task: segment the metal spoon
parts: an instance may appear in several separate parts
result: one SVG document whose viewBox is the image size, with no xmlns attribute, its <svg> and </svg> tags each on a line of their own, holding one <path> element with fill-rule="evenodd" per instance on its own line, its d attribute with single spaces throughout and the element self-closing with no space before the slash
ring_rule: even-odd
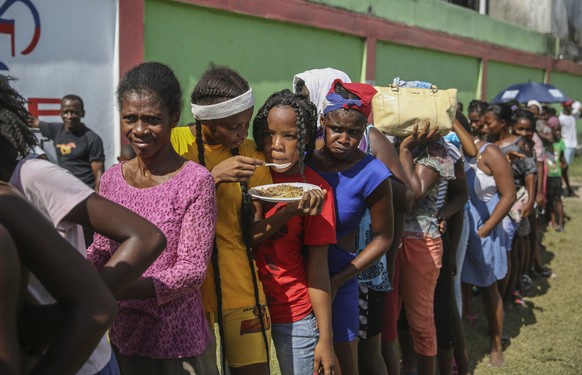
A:
<svg viewBox="0 0 582 375">
<path fill-rule="evenodd" d="M 285 163 L 281 164 L 273 163 L 266 163 L 261 166 L 273 167 L 277 169 L 283 169 L 288 167 L 292 165 L 292 163 Z"/>
</svg>

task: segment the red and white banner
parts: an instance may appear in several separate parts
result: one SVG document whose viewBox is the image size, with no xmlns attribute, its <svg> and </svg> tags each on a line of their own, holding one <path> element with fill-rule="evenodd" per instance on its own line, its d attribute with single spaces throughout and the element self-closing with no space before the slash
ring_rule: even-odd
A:
<svg viewBox="0 0 582 375">
<path fill-rule="evenodd" d="M 117 30 L 116 26 L 117 10 L 117 0 L 0 0 L 0 73 L 17 79 L 10 84 L 29 101 L 29 112 L 45 121 L 61 121 L 59 116 L 60 98 L 68 94 L 75 94 L 83 98 L 86 114 L 83 122 L 100 136 L 104 142 L 107 167 L 115 162 L 119 139 L 114 93 L 118 75 Z M 52 145 L 45 143 L 45 149 L 52 155 Z"/>
</svg>

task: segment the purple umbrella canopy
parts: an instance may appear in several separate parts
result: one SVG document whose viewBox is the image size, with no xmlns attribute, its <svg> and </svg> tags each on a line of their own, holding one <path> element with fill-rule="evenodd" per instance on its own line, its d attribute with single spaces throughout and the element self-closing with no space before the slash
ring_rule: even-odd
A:
<svg viewBox="0 0 582 375">
<path fill-rule="evenodd" d="M 549 84 L 534 82 L 529 82 L 527 83 L 523 83 L 512 85 L 498 93 L 490 102 L 494 104 L 507 102 L 512 100 L 516 100 L 521 103 L 525 103 L 531 100 L 536 100 L 542 103 L 550 103 L 565 102 L 569 99 L 567 95 L 555 87 Z"/>
</svg>

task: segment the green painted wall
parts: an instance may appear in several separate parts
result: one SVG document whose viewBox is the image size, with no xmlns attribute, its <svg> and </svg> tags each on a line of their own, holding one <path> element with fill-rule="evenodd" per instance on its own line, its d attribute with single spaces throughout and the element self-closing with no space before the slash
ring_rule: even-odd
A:
<svg viewBox="0 0 582 375">
<path fill-rule="evenodd" d="M 361 39 L 346 35 L 255 18 L 169 1 L 147 0 L 145 4 L 145 61 L 158 61 L 171 65 L 183 86 L 185 103 L 189 104 L 189 95 L 198 79 L 208 66 L 209 62 L 227 65 L 233 68 L 249 81 L 254 90 L 256 101 L 255 113 L 270 94 L 281 89 L 290 88 L 294 74 L 310 69 L 330 66 L 344 71 L 358 81 L 361 74 L 364 54 L 364 44 Z M 185 124 L 193 120 L 186 104 L 180 124 Z"/>
<path fill-rule="evenodd" d="M 476 96 L 480 64 L 478 59 L 460 56 L 423 49 L 387 43 L 377 43 L 376 85 L 384 86 L 392 82 L 394 77 L 399 77 L 404 80 L 418 80 L 430 82 L 441 88 L 458 88 L 458 100 L 466 105 Z"/>
<path fill-rule="evenodd" d="M 550 83 L 560 89 L 568 96 L 577 100 L 582 101 L 582 76 L 574 76 L 569 74 L 558 72 L 553 72 L 550 79 Z"/>
<path fill-rule="evenodd" d="M 513 84 L 531 81 L 534 82 L 543 82 L 544 78 L 544 70 L 530 68 L 514 65 L 494 61 L 490 61 L 488 65 L 487 90 L 487 98 L 488 102 L 492 99 L 502 90 Z"/>
<path fill-rule="evenodd" d="M 509 47 L 534 53 L 544 54 L 548 53 L 548 43 L 545 35 L 506 22 L 482 15 L 475 11 L 440 0 L 308 0 L 308 1 L 344 9 L 359 13 L 368 14 L 381 18 L 427 29 L 434 30 Z"/>
<path fill-rule="evenodd" d="M 172 67 L 183 85 L 185 106 L 181 122 L 185 124 L 193 120 L 188 107 L 189 95 L 198 79 L 211 62 L 228 65 L 239 71 L 250 83 L 256 94 L 256 111 L 266 98 L 275 91 L 290 87 L 293 75 L 304 70 L 330 66 L 345 71 L 356 82 L 363 76 L 365 45 L 364 40 L 349 35 L 215 10 L 169 0 L 145 0 L 145 60 L 165 62 Z M 396 75 L 406 80 L 425 80 L 444 88 L 458 88 L 458 100 L 466 104 L 478 95 L 478 82 L 480 63 L 478 59 L 383 42 L 377 42 L 376 84 L 387 85 Z M 418 23 L 427 18 L 432 18 L 426 25 L 448 24 L 458 35 L 466 35 L 471 27 L 485 27 L 483 22 L 488 22 L 493 29 L 502 24 L 468 10 L 437 0 L 400 0 L 359 2 L 344 0 L 325 0 L 327 4 L 344 5 L 349 4 L 354 11 L 367 11 L 365 4 L 374 4 L 372 13 L 391 13 L 392 19 L 402 22 L 408 19 Z M 490 61 L 487 83 L 487 99 L 491 99 L 501 90 L 513 83 L 544 80 L 543 70 Z M 582 98 L 582 77 L 561 73 L 552 73 L 552 83 L 574 98 Z M 518 39 L 529 34 L 535 45 L 537 36 L 529 32 L 520 35 L 522 30 L 504 25 L 502 40 Z M 459 31 L 453 18 L 464 27 Z M 511 38 L 505 34 L 509 30 L 515 31 Z M 477 22 L 476 26 L 469 26 L 464 23 Z"/>
</svg>

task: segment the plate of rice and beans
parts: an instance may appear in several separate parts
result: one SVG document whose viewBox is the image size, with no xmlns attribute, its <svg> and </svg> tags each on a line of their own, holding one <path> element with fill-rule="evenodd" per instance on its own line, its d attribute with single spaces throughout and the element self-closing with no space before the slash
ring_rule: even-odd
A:
<svg viewBox="0 0 582 375">
<path fill-rule="evenodd" d="M 249 189 L 249 194 L 254 198 L 269 202 L 291 202 L 300 200 L 305 192 L 311 190 L 322 190 L 319 186 L 307 183 L 279 183 L 275 184 L 263 185 Z"/>
</svg>

